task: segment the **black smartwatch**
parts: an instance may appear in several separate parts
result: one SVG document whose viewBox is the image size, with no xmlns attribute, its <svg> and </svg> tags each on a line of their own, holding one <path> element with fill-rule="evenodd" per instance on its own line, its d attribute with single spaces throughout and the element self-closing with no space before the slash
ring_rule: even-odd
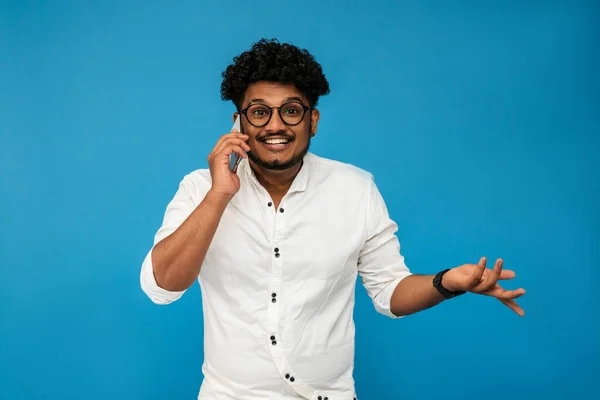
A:
<svg viewBox="0 0 600 400">
<path fill-rule="evenodd" d="M 451 269 L 446 269 L 436 274 L 433 280 L 433 286 L 443 295 L 445 299 L 450 299 L 466 293 L 466 291 L 457 291 L 453 292 L 446 289 L 442 284 L 442 278 L 444 274 L 450 270 Z"/>
</svg>

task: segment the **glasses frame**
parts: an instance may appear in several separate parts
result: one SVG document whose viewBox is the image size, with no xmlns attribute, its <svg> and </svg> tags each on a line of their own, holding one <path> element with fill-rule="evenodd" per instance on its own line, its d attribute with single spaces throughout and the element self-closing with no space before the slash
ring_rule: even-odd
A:
<svg viewBox="0 0 600 400">
<path fill-rule="evenodd" d="M 244 115 L 249 123 L 253 126 L 259 128 L 266 126 L 270 121 L 273 115 L 274 115 L 273 111 L 276 107 L 279 117 L 284 124 L 290 126 L 296 126 L 300 124 L 304 119 L 308 110 L 312 111 L 313 107 L 308 106 L 298 101 L 289 101 L 279 106 L 269 106 L 265 104 L 261 103 L 257 103 L 251 104 L 238 112 Z M 281 114 L 281 108 L 289 104 L 296 104 L 300 105 L 303 109 L 303 114 L 301 118 L 297 123 L 291 124 L 284 119 Z M 270 113 L 269 117 L 265 123 L 260 125 L 257 125 L 251 122 L 247 114 L 249 108 L 259 105 L 268 108 Z"/>
</svg>

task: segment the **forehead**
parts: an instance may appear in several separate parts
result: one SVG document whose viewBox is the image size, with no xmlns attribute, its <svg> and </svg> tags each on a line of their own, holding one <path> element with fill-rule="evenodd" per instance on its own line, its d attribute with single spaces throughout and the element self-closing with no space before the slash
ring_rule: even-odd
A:
<svg viewBox="0 0 600 400">
<path fill-rule="evenodd" d="M 307 103 L 306 97 L 292 84 L 286 84 L 271 82 L 257 82 L 249 85 L 246 90 L 243 102 L 243 106 L 247 106 L 250 102 L 258 100 L 269 105 L 279 105 L 292 98 L 301 99 L 303 103 Z"/>
</svg>

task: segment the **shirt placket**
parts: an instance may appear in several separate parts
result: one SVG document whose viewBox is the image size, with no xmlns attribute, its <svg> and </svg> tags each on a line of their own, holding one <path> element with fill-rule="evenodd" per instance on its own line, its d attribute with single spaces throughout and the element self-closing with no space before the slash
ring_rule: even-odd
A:
<svg viewBox="0 0 600 400">
<path fill-rule="evenodd" d="M 282 311 L 280 306 L 281 302 L 282 271 L 286 260 L 286 252 L 282 242 L 287 224 L 287 217 L 285 211 L 286 204 L 283 200 L 277 209 L 273 210 L 271 224 L 272 231 L 271 242 L 272 246 L 271 263 L 271 270 L 269 286 L 270 292 L 268 311 L 269 346 L 271 355 L 276 366 L 281 375 L 297 393 L 308 399 L 312 399 L 315 394 L 315 390 L 297 377 L 291 368 L 282 350 L 282 344 L 280 336 L 280 320 L 282 316 Z M 270 208 L 275 206 L 271 203 L 269 203 Z"/>
<path fill-rule="evenodd" d="M 280 374 L 294 391 L 305 398 L 311 400 L 331 400 L 327 394 L 313 388 L 297 376 L 291 367 L 282 349 L 282 341 L 280 335 L 280 324 L 283 311 L 281 307 L 282 292 L 281 294 L 283 269 L 286 261 L 286 250 L 283 241 L 286 231 L 289 211 L 286 215 L 287 197 L 285 197 L 277 209 L 271 201 L 267 202 L 269 213 L 268 221 L 271 234 L 271 266 L 269 286 L 268 313 L 268 338 L 270 352 L 275 365 Z"/>
</svg>

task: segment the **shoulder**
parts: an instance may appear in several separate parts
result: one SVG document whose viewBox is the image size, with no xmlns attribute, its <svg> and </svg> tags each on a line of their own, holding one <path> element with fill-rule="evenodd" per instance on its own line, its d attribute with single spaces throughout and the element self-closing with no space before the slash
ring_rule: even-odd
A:
<svg viewBox="0 0 600 400">
<path fill-rule="evenodd" d="M 184 175 L 179 184 L 179 191 L 187 195 L 196 200 L 203 198 L 211 187 L 212 185 L 212 180 L 210 170 L 206 168 L 207 169 L 200 169 L 194 170 Z"/>
<path fill-rule="evenodd" d="M 360 188 L 365 189 L 369 188 L 374 183 L 374 178 L 372 173 L 366 170 L 352 164 L 319 156 L 309 152 L 306 157 L 311 162 L 312 176 L 317 183 L 324 183 L 330 185 L 341 185 L 347 188 L 356 189 Z"/>
</svg>

